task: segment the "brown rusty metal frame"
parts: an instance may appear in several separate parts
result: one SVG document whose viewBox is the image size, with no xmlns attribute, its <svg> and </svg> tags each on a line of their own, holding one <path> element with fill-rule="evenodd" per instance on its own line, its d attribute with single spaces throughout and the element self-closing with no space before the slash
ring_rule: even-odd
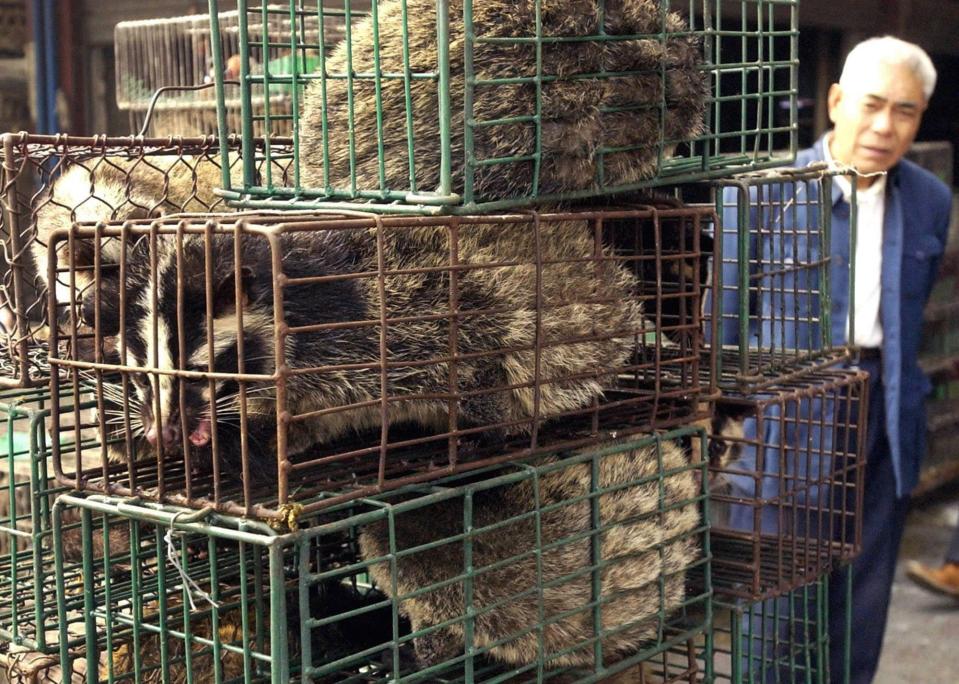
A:
<svg viewBox="0 0 959 684">
<path fill-rule="evenodd" d="M 156 138 L 95 136 L 39 135 L 22 132 L 3 134 L 0 138 L 2 149 L 2 171 L 0 175 L 0 241 L 3 249 L 2 258 L 8 270 L 0 284 L 0 301 L 8 307 L 14 318 L 14 326 L 2 342 L 4 367 L 0 369 L 0 387 L 14 388 L 47 384 L 46 341 L 41 333 L 46 322 L 46 288 L 35 272 L 31 247 L 37 236 L 37 212 L 49 201 L 48 194 L 51 180 L 61 171 L 80 163 L 90 169 L 114 159 L 147 159 L 162 155 L 174 155 L 181 158 L 181 163 L 190 163 L 185 157 L 204 158 L 217 165 L 222 162 L 217 136 Z M 80 203 L 97 202 L 115 211 L 120 208 L 110 205 L 91 187 L 91 192 L 80 199 Z M 231 152 L 239 154 L 240 138 L 227 137 L 227 144 Z M 227 210 L 226 204 L 219 200 L 211 209 Z M 154 198 L 157 206 L 169 200 L 165 195 Z M 158 167 L 152 167 L 159 177 L 167 172 Z M 235 167 L 239 166 L 239 156 L 230 161 Z M 62 205 L 66 212 L 77 208 Z"/>
<path fill-rule="evenodd" d="M 249 374 L 240 361 L 234 373 L 184 371 L 182 358 L 175 370 L 148 369 L 153 383 L 162 375 L 207 382 L 213 395 L 215 379 L 231 379 L 240 385 L 240 426 L 247 426 L 246 389 L 251 382 L 270 382 L 276 386 L 276 487 L 269 491 L 253 491 L 249 470 L 249 446 L 245 429 L 241 429 L 242 488 L 232 487 L 219 456 L 213 459 L 212 479 L 193 477 L 188 446 L 183 457 L 164 453 L 162 446 L 147 458 L 132 458 L 132 431 L 126 428 L 118 449 L 126 455 L 112 462 L 107 447 L 71 472 L 64 470 L 53 441 L 53 463 L 58 480 L 75 488 L 125 496 L 137 496 L 172 504 L 261 518 L 292 525 L 299 514 L 402 486 L 548 451 L 587 445 L 604 436 L 621 436 L 679 425 L 701 417 L 716 393 L 711 361 L 702 355 L 702 298 L 706 253 L 700 251 L 700 235 L 716 221 L 713 206 L 680 208 L 673 205 L 557 213 L 526 212 L 482 217 L 386 217 L 374 215 L 275 214 L 168 217 L 156 220 L 74 227 L 57 233 L 52 243 L 92 240 L 99 256 L 104 240 L 148 239 L 152 269 L 156 268 L 158 240 L 173 240 L 178 246 L 187 235 L 203 235 L 205 240 L 207 310 L 212 310 L 210 247 L 215 235 L 235 235 L 235 269 L 241 269 L 241 240 L 266 240 L 272 255 L 275 370 L 271 375 Z M 564 261 L 655 264 L 656 279 L 636 295 L 646 301 L 643 329 L 599 333 L 558 341 L 559 345 L 632 336 L 636 348 L 622 368 L 593 368 L 577 377 L 618 378 L 602 400 L 555 416 L 550 425 L 541 418 L 539 361 L 545 344 L 540 326 L 543 306 L 541 284 L 545 260 L 536 239 L 536 258 L 528 263 L 495 261 L 472 264 L 458 262 L 458 234 L 480 226 L 527 224 L 540 235 L 544 224 L 569 220 L 590 221 L 596 247 L 592 255 Z M 466 358 L 457 352 L 457 327 L 460 318 L 458 282 L 463 272 L 519 265 L 536 268 L 536 326 L 534 347 L 485 351 L 472 356 L 494 356 L 509 351 L 533 351 L 536 365 L 533 383 L 468 390 L 472 395 L 532 388 L 533 408 L 530 420 L 464 426 L 458 415 L 458 403 L 463 397 L 456 383 L 457 364 Z M 284 234 L 330 231 L 368 231 L 376 241 L 377 265 L 373 271 L 293 279 L 285 273 L 280 240 Z M 375 279 L 381 305 L 373 320 L 290 327 L 284 308 L 285 289 L 304 282 Z M 99 298 L 93 329 L 83 331 L 76 314 L 76 290 L 72 290 L 67 346 L 59 345 L 59 333 L 52 330 L 51 383 L 59 389 L 62 375 L 76 386 L 94 385 L 101 400 L 99 426 L 104 429 L 102 395 L 105 380 L 119 376 L 124 392 L 131 392 L 128 375 L 145 369 L 111 363 L 104 351 L 110 340 L 99 330 Z M 389 430 L 389 405 L 410 397 L 391 396 L 385 378 L 390 367 L 420 367 L 449 363 L 449 390 L 412 397 L 449 403 L 449 429 L 438 434 L 393 437 Z M 282 350 L 288 337 L 303 332 L 361 327 L 379 328 L 379 357 L 376 361 L 293 369 L 285 366 Z M 377 439 L 355 440 L 305 462 L 287 451 L 288 426 L 316 415 L 377 406 L 381 428 Z M 380 374 L 380 395 L 360 404 L 335 406 L 297 416 L 287 404 L 286 389 L 290 377 L 304 373 L 325 373 L 362 368 Z M 385 278 L 400 273 L 448 275 L 449 313 L 389 318 L 384 304 Z M 440 228 L 449 236 L 449 261 L 439 266 L 426 265 L 392 272 L 386 269 L 383 252 L 386 231 Z M 450 325 L 450 349 L 442 359 L 390 361 L 386 344 L 386 328 L 399 323 L 446 318 Z M 644 256 L 602 252 L 604 227 L 621 219 L 652 228 L 655 243 Z M 671 263 L 680 264 L 681 291 L 671 293 L 679 302 L 681 324 L 674 327 L 682 342 L 672 347 L 664 345 L 664 330 L 654 327 L 671 295 L 663 289 L 663 270 Z M 528 427 L 528 436 L 491 440 L 490 432 L 514 427 L 520 421 Z M 51 247 L 50 277 L 65 270 L 74 284 L 77 273 L 69 264 L 55 264 L 55 243 Z M 669 251 L 660 238 L 678 228 L 680 245 Z M 334 493 L 300 507 L 296 502 L 317 490 Z M 94 349 L 93 358 L 60 353 L 62 349 Z M 94 284 L 101 282 L 103 268 L 98 255 L 92 269 Z M 121 318 L 128 307 L 126 287 L 119 288 Z M 120 280 L 125 280 L 129 260 L 120 256 Z M 48 304 L 51 311 L 63 305 L 51 291 Z M 212 324 L 208 319 L 206 340 L 212 350 Z M 498 311 L 468 309 L 468 316 Z M 129 427 L 130 411 L 126 408 L 122 422 Z M 187 428 L 183 419 L 182 439 L 186 447 Z M 236 324 L 242 329 L 242 306 Z"/>
<path fill-rule="evenodd" d="M 714 434 L 710 437 L 754 453 L 756 462 L 737 466 L 735 462 L 710 464 L 714 562 L 714 581 L 718 594 L 756 600 L 794 590 L 855 557 L 861 548 L 866 419 L 868 404 L 868 373 L 844 369 L 809 372 L 804 378 L 786 381 L 753 395 L 727 393 L 717 403 L 717 412 L 737 413 L 755 421 L 755 434 L 733 437 Z M 751 529 L 733 528 L 717 506 L 746 506 L 752 518 Z M 753 482 L 751 486 L 740 485 L 724 491 L 716 486 L 733 477 Z M 775 519 L 771 529 L 764 528 L 763 514 Z M 771 427 L 774 437 L 765 437 Z"/>
</svg>

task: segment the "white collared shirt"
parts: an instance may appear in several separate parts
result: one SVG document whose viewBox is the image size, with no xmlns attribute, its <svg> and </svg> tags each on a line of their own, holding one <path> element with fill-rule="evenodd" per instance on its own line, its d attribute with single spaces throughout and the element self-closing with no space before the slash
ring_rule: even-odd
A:
<svg viewBox="0 0 959 684">
<path fill-rule="evenodd" d="M 855 252 L 855 303 L 849 307 L 855 316 L 855 335 L 854 344 L 867 348 L 880 348 L 883 340 L 883 332 L 880 315 L 882 250 L 885 203 L 886 175 L 880 175 L 867 189 L 857 189 L 857 238 Z M 841 190 L 844 202 L 849 203 L 852 190 L 848 177 L 838 176 L 833 180 Z M 828 164 L 834 164 L 829 148 L 831 136 L 824 141 L 824 156 Z M 847 318 L 846 329 L 848 338 L 849 323 Z"/>
</svg>

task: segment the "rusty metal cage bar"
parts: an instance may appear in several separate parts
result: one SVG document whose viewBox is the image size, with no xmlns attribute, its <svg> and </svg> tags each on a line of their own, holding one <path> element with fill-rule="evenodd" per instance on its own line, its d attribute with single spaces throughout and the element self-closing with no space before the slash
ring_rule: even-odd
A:
<svg viewBox="0 0 959 684">
<path fill-rule="evenodd" d="M 53 236 L 49 275 L 74 284 L 64 293 L 50 292 L 50 311 L 67 310 L 66 346 L 54 330 L 51 363 L 61 375 L 93 385 L 105 401 L 98 424 L 107 433 L 112 415 L 121 452 L 86 455 L 75 470 L 61 469 L 54 444 L 56 476 L 75 487 L 285 521 L 312 490 L 332 493 L 305 506 L 306 511 L 403 485 L 557 448 L 586 445 L 603 436 L 670 427 L 698 417 L 714 394 L 710 359 L 702 360 L 702 304 L 712 246 L 713 208 L 669 206 L 473 217 L 397 217 L 314 215 L 242 215 L 185 217 L 72 227 Z M 157 429 L 151 415 L 173 416 Z M 194 414 L 180 408 L 186 391 Z M 140 415 L 121 406 L 143 403 Z"/>
<path fill-rule="evenodd" d="M 88 681 L 120 682 L 132 678 L 168 677 L 171 681 L 372 682 L 595 682 L 694 641 L 710 642 L 711 602 L 707 525 L 702 514 L 704 464 L 692 462 L 677 442 L 703 432 L 684 429 L 483 470 L 348 503 L 302 517 L 300 531 L 282 534 L 259 522 L 101 495 L 59 497 L 53 520 L 70 511 L 80 511 L 84 544 L 106 538 L 104 563 L 87 564 L 86 591 L 81 595 L 58 594 L 63 613 L 79 611 L 88 617 L 84 643 L 61 651 L 63 666 L 83 664 Z M 691 650 L 682 668 L 672 662 L 668 682 L 698 682 L 703 672 Z M 688 584 L 686 574 L 695 572 L 700 584 Z M 439 598 L 459 595 L 460 603 Z"/>
<path fill-rule="evenodd" d="M 773 385 L 756 394 L 736 395 L 727 392 L 717 403 L 710 436 L 710 500 L 713 535 L 715 586 L 720 594 L 752 600 L 780 595 L 807 583 L 858 554 L 861 545 L 865 431 L 868 400 L 868 374 L 855 370 L 810 371 L 805 377 Z"/>
<path fill-rule="evenodd" d="M 0 290 L 0 319 L 3 353 L 0 357 L 0 387 L 23 387 L 44 384 L 49 373 L 46 345 L 48 335 L 45 243 L 55 228 L 69 228 L 73 221 L 122 220 L 176 212 L 229 211 L 214 189 L 224 184 L 218 138 L 208 136 L 191 138 L 90 137 L 9 133 L 2 135 L 2 171 L 0 175 L 0 243 L 2 250 Z M 226 137 L 228 163 L 233 174 L 240 173 L 239 139 Z M 284 166 L 277 166 L 272 173 L 280 178 L 285 172 Z"/>
</svg>

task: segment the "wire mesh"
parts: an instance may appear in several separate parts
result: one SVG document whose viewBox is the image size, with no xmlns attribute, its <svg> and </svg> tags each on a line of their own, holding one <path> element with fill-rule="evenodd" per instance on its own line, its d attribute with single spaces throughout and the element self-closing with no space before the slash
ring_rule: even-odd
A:
<svg viewBox="0 0 959 684">
<path fill-rule="evenodd" d="M 829 630 L 830 609 L 835 610 L 840 606 L 830 601 L 831 581 L 829 574 L 820 579 L 791 591 L 779 598 L 752 603 L 743 601 L 732 603 L 717 601 L 715 607 L 713 663 L 716 683 L 727 682 L 739 684 L 763 684 L 770 681 L 785 684 L 824 684 L 848 681 L 848 675 L 842 672 L 831 672 L 831 665 L 842 662 L 841 658 L 830 663 L 830 650 L 844 648 L 843 644 L 832 643 Z"/>
<path fill-rule="evenodd" d="M 714 556 L 714 578 L 717 594 L 753 600 L 778 595 L 817 579 L 839 562 L 849 561 L 860 551 L 861 537 L 866 413 L 868 402 L 868 373 L 852 370 L 811 371 L 801 378 L 779 383 L 755 394 L 726 393 L 717 403 L 710 436 L 710 502 Z"/>
<path fill-rule="evenodd" d="M 24 648 L 47 653 L 56 651 L 58 622 L 54 596 L 54 568 L 51 511 L 55 497 L 66 489 L 54 484 L 50 467 L 48 429 L 51 423 L 51 408 L 48 391 L 43 389 L 5 390 L 0 395 L 0 418 L 3 422 L 0 452 L 0 641 L 11 647 Z M 75 459 L 77 434 L 65 435 L 61 450 L 67 463 Z M 81 430 L 79 434 L 81 449 L 95 447 L 96 431 Z M 80 396 L 79 411 L 88 412 L 95 405 L 90 396 Z M 76 566 L 65 566 L 71 576 L 71 588 L 76 579 Z M 64 394 L 63 408 L 72 414 L 71 399 Z"/>
<path fill-rule="evenodd" d="M 60 590 L 61 611 L 86 615 L 85 641 L 73 650 L 63 647 L 61 661 L 71 664 L 78 656 L 104 682 L 137 681 L 408 682 L 595 682 L 633 670 L 640 662 L 705 638 L 711 618 L 707 526 L 701 515 L 704 464 L 693 462 L 677 442 L 701 431 L 684 429 L 497 467 L 346 504 L 301 518 L 300 531 L 279 535 L 266 525 L 236 518 L 99 495 L 59 497 L 53 519 L 79 509 L 85 548 L 108 527 L 127 530 L 126 544 L 104 545 L 108 559 L 87 564 L 83 596 L 69 597 Z M 702 673 L 691 650 L 684 665 L 672 661 L 666 682 L 695 682 Z M 687 587 L 686 577 L 693 569 L 706 585 Z"/>
<path fill-rule="evenodd" d="M 336 495 L 305 505 L 305 510 L 500 461 L 682 423 L 699 415 L 712 394 L 707 362 L 702 362 L 701 308 L 712 207 L 643 206 L 631 209 L 464 217 L 405 217 L 290 215 L 177 218 L 73 228 L 56 234 L 53 252 L 73 256 L 50 266 L 65 282 L 85 284 L 50 303 L 67 326 L 50 361 L 59 374 L 93 388 L 101 400 L 97 426 L 117 447 L 85 455 L 75 469 L 61 468 L 54 444 L 56 475 L 74 487 L 278 520 L 288 519 L 298 502 L 322 490 Z"/>
<path fill-rule="evenodd" d="M 394 0 L 373 4 L 368 15 L 347 2 L 241 3 L 239 7 L 239 73 L 245 138 L 292 119 L 293 175 L 288 185 L 246 175 L 230 197 L 248 207 L 339 206 L 361 201 L 367 210 L 391 212 L 468 213 L 616 192 L 656 184 L 685 182 L 789 162 L 796 150 L 798 0 L 728 0 L 707 4 L 635 0 L 563 3 L 540 0 L 524 4 L 459 2 L 439 5 L 428 0 Z M 275 44 L 254 27 L 290 21 L 289 34 Z M 284 88 L 292 97 L 292 111 L 272 111 L 270 93 Z M 229 55 L 214 53 L 217 74 L 223 74 Z M 224 105 L 221 132 L 228 130 Z M 278 48 L 286 60 L 273 57 Z"/>
<path fill-rule="evenodd" d="M 3 251 L 0 260 L 0 337 L 4 350 L 0 357 L 0 386 L 27 386 L 45 383 L 49 374 L 46 343 L 48 337 L 46 264 L 48 239 L 53 230 L 69 228 L 73 221 L 119 221 L 184 211 L 189 212 L 229 210 L 213 190 L 223 184 L 218 142 L 212 138 L 180 139 L 90 138 L 20 134 L 3 135 L 2 195 L 0 199 L 0 233 Z M 238 139 L 228 140 L 230 171 L 239 177 Z M 272 172 L 280 177 L 284 168 L 275 167 Z M 59 282 L 62 289 L 69 289 L 70 282 Z"/>
<path fill-rule="evenodd" d="M 114 29 L 114 52 L 116 59 L 116 101 L 119 110 L 128 112 L 132 132 L 142 131 L 155 91 L 162 88 L 203 86 L 214 82 L 214 71 L 210 16 L 206 14 L 193 14 L 188 16 L 119 22 Z M 165 92 L 154 106 L 147 132 L 152 135 L 200 136 L 217 134 L 217 101 L 215 92 L 209 88 Z M 283 49 L 290 33 L 290 19 L 281 15 L 270 14 L 266 24 L 259 21 L 247 22 L 246 29 L 252 38 L 268 45 L 262 65 L 258 62 L 252 68 L 252 74 L 289 68 L 290 52 Z M 267 93 L 261 84 L 251 86 L 251 99 L 258 118 L 253 127 L 253 135 L 265 135 L 260 118 L 263 100 L 268 102 L 271 115 L 269 133 L 273 136 L 290 136 L 292 105 L 290 87 L 281 85 L 272 87 Z M 221 51 L 224 56 L 224 80 L 235 83 L 239 77 L 239 14 L 235 10 L 218 14 Z M 241 129 L 240 93 L 237 85 L 229 85 L 223 105 L 228 129 L 238 133 Z M 303 17 L 300 27 L 306 40 L 318 43 L 319 19 L 315 16 Z M 327 19 L 324 35 L 331 46 L 341 38 L 342 22 Z M 369 2 L 351 2 L 352 9 L 359 15 L 369 8 Z M 300 69 L 315 70 L 318 59 L 311 57 L 303 62 Z"/>
<path fill-rule="evenodd" d="M 854 301 L 855 262 L 832 256 L 836 251 L 855 255 L 855 208 L 851 211 L 849 236 L 832 233 L 831 204 L 838 188 L 833 181 L 842 174 L 821 165 L 799 169 L 778 169 L 717 181 L 715 201 L 722 222 L 721 259 L 718 281 L 718 312 L 709 307 L 705 315 L 719 315 L 718 336 L 712 339 L 719 349 L 719 381 L 722 387 L 743 391 L 759 388 L 791 375 L 846 360 L 855 325 L 852 305 L 848 322 L 833 319 L 836 301 Z M 850 248 L 840 249 L 840 241 L 846 241 Z"/>
</svg>

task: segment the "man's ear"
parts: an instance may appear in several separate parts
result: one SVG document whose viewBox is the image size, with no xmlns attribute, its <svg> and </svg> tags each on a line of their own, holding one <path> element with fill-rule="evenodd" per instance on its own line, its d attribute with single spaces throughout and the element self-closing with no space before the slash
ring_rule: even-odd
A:
<svg viewBox="0 0 959 684">
<path fill-rule="evenodd" d="M 830 87 L 827 97 L 828 112 L 830 121 L 835 125 L 835 113 L 839 106 L 843 96 L 842 87 L 837 83 L 833 83 Z"/>
</svg>

